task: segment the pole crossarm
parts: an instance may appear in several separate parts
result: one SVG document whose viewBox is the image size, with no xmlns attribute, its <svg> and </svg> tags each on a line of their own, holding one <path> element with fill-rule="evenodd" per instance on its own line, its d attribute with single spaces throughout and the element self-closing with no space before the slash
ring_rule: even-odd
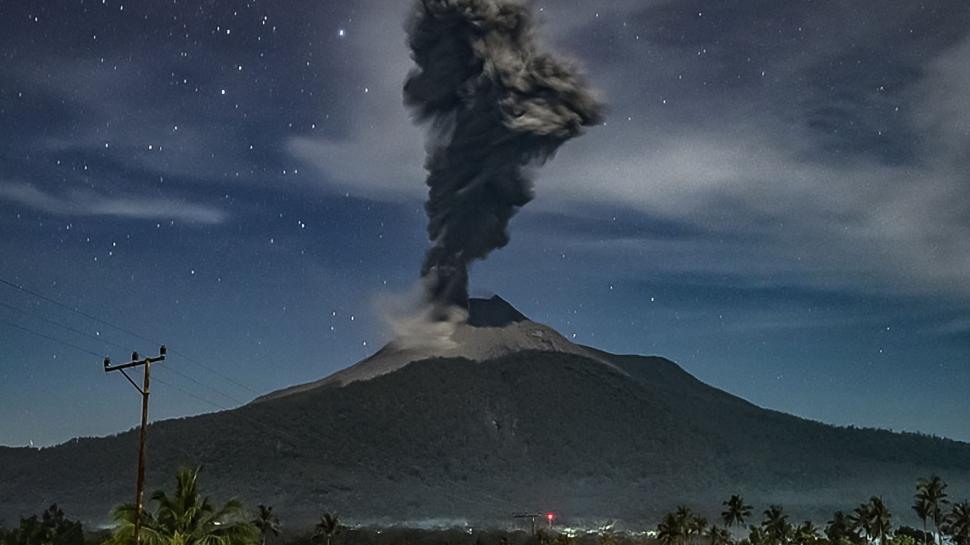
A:
<svg viewBox="0 0 970 545">
<path fill-rule="evenodd" d="M 112 365 L 110 364 L 110 360 L 106 358 L 105 368 L 105 372 L 117 371 L 148 364 L 156 363 L 165 360 L 165 350 L 163 346 L 161 355 L 153 357 L 148 357 L 130 361 L 124 364 Z"/>
</svg>

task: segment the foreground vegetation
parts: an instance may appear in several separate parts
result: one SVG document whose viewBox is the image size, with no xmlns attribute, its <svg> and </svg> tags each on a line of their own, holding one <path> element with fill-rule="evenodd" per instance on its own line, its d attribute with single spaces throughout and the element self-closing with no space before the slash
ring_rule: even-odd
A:
<svg viewBox="0 0 970 545">
<path fill-rule="evenodd" d="M 663 545 L 691 545 L 695 544 L 728 545 L 735 543 L 731 531 L 736 527 L 747 530 L 747 535 L 736 542 L 740 545 L 928 545 L 941 545 L 946 541 L 954 545 L 970 545 L 970 502 L 966 501 L 950 505 L 946 491 L 947 485 L 937 476 L 918 482 L 912 508 L 922 523 L 923 529 L 919 530 L 903 526 L 896 529 L 892 523 L 892 515 L 881 498 L 874 496 L 848 513 L 836 511 L 823 529 L 809 521 L 793 525 L 781 506 L 773 505 L 764 510 L 760 524 L 744 525 L 752 516 L 752 506 L 746 504 L 741 496 L 735 495 L 723 503 L 725 508 L 720 517 L 720 526 L 716 523 L 709 525 L 706 519 L 695 514 L 686 506 L 679 506 L 675 512 L 666 514 L 657 528 L 656 538 Z M 932 524 L 934 532 L 927 531 L 928 524 Z"/>
<path fill-rule="evenodd" d="M 569 533 L 540 530 L 534 536 L 524 532 L 483 531 L 346 528 L 335 513 L 324 513 L 312 532 L 281 537 L 281 522 L 271 506 L 259 505 L 256 513 L 250 517 L 238 501 L 231 500 L 218 507 L 199 492 L 198 470 L 180 469 L 176 477 L 176 487 L 172 495 L 160 490 L 152 494 L 141 520 L 141 542 L 146 545 L 942 545 L 970 545 L 970 502 L 950 503 L 946 483 L 936 476 L 918 482 L 912 508 L 922 525 L 922 529 L 892 525 L 892 515 L 880 497 L 875 496 L 848 512 L 837 511 L 822 529 L 810 521 L 794 524 L 781 506 L 773 505 L 764 510 L 760 522 L 752 524 L 753 508 L 738 494 L 725 501 L 718 521 L 711 523 L 684 504 L 663 516 L 655 531 L 627 534 L 609 532 Z M 125 504 L 113 510 L 114 531 L 86 533 L 80 522 L 69 520 L 55 504 L 41 514 L 21 518 L 17 527 L 6 528 L 0 522 L 0 545 L 130 545 L 134 543 L 135 505 Z"/>
</svg>

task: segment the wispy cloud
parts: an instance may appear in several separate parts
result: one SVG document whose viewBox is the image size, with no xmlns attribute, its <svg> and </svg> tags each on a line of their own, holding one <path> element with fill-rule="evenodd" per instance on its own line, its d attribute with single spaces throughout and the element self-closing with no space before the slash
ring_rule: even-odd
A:
<svg viewBox="0 0 970 545">
<path fill-rule="evenodd" d="M 934 41 L 927 57 L 886 57 L 867 71 L 862 67 L 848 76 L 834 67 L 863 47 L 879 50 L 897 25 L 894 18 L 876 17 L 860 36 L 848 22 L 821 8 L 805 13 L 805 24 L 825 29 L 827 20 L 843 27 L 825 34 L 818 47 L 801 46 L 796 51 L 764 52 L 741 31 L 728 36 L 694 34 L 694 44 L 662 35 L 663 27 L 679 37 L 678 24 L 693 25 L 698 13 L 682 15 L 663 1 L 642 5 L 622 1 L 616 7 L 641 24 L 642 37 L 653 41 L 648 53 L 614 54 L 641 42 L 632 27 L 617 29 L 608 51 L 577 51 L 605 89 L 613 111 L 608 124 L 569 146 L 538 174 L 538 199 L 530 208 L 578 209 L 591 204 L 635 209 L 654 218 L 698 227 L 710 240 L 672 243 L 655 259 L 639 259 L 635 268 L 663 266 L 660 261 L 683 258 L 680 269 L 769 271 L 781 282 L 882 291 L 942 293 L 970 297 L 965 278 L 970 277 L 970 212 L 965 204 L 967 145 L 966 99 L 970 94 L 970 40 L 944 47 Z M 423 191 L 419 134 L 402 111 L 399 87 L 406 71 L 401 44 L 403 34 L 393 17 L 368 17 L 350 42 L 360 63 L 358 79 L 373 83 L 352 109 L 354 129 L 339 140 L 291 138 L 287 152 L 324 172 L 324 185 L 385 200 L 418 199 Z M 542 15 L 549 23 L 548 34 L 568 47 L 569 36 L 597 23 L 596 13 L 550 7 Z M 711 88 L 707 82 L 723 73 L 738 74 L 737 85 Z M 637 239 L 614 246 L 621 253 L 649 254 Z M 831 84 L 794 90 L 791 85 L 820 78 Z M 741 53 L 753 49 L 762 56 L 755 65 Z M 723 38 L 727 43 L 707 50 L 705 35 L 712 44 Z M 666 26 L 649 26 L 659 18 Z"/>
<path fill-rule="evenodd" d="M 957 318 L 959 319 L 954 319 L 941 325 L 938 330 L 940 334 L 947 336 L 961 336 L 970 334 L 970 318 Z"/>
<path fill-rule="evenodd" d="M 105 196 L 88 191 L 75 191 L 65 195 L 54 195 L 43 191 L 29 184 L 16 182 L 0 183 L 0 199 L 25 206 L 51 214 L 65 216 L 108 216 L 147 220 L 174 220 L 197 224 L 219 224 L 227 220 L 229 214 L 219 209 L 177 199 L 132 196 L 128 197 Z"/>
</svg>

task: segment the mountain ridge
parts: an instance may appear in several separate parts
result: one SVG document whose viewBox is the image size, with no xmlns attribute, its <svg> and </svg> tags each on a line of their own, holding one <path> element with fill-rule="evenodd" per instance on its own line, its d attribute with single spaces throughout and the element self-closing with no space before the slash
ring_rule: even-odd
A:
<svg viewBox="0 0 970 545">
<path fill-rule="evenodd" d="M 565 520 L 619 519 L 652 527 L 661 513 L 682 502 L 711 517 L 725 497 L 740 492 L 754 505 L 783 504 L 792 515 L 824 522 L 834 509 L 847 509 L 871 495 L 880 495 L 905 519 L 915 480 L 935 472 L 950 481 L 952 491 L 970 490 L 970 443 L 880 430 L 841 428 L 765 409 L 700 381 L 666 358 L 611 354 L 586 346 L 579 351 L 515 350 L 481 361 L 459 357 L 429 357 L 368 378 L 295 391 L 227 411 L 152 423 L 149 432 L 148 490 L 167 484 L 178 465 L 203 466 L 205 492 L 221 498 L 236 497 L 251 505 L 272 504 L 293 524 L 310 524 L 325 510 L 337 510 L 350 520 L 383 524 L 424 519 L 464 520 L 477 525 L 503 525 L 513 511 L 554 510 Z M 111 506 L 130 500 L 137 436 L 132 430 L 111 437 L 80 439 L 45 449 L 0 450 L 0 518 L 35 512 L 53 501 L 85 520 L 104 521 Z M 529 333 L 528 319 L 499 320 L 478 328 L 490 339 Z"/>
</svg>

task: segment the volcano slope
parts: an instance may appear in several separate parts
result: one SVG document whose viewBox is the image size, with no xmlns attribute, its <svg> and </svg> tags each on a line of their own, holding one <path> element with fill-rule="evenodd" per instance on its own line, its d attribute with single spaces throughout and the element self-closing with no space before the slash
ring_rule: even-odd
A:
<svg viewBox="0 0 970 545">
<path fill-rule="evenodd" d="M 707 515 L 715 515 L 723 498 L 738 492 L 757 507 L 779 502 L 795 516 L 824 522 L 834 509 L 848 509 L 872 495 L 881 495 L 900 520 L 907 520 L 915 479 L 936 473 L 950 482 L 953 495 L 970 494 L 970 444 L 925 436 L 867 429 L 839 428 L 760 408 L 697 380 L 674 363 L 659 357 L 619 356 L 570 343 L 552 329 L 530 321 L 498 298 L 473 301 L 470 321 L 454 333 L 459 342 L 442 357 L 401 349 L 392 343 L 367 360 L 319 382 L 273 393 L 231 411 L 153 423 L 149 432 L 148 491 L 169 484 L 178 466 L 203 466 L 203 489 L 217 498 L 237 497 L 248 505 L 273 504 L 292 528 L 311 523 L 326 509 L 356 521 L 384 523 L 433 519 L 504 525 L 512 511 L 554 510 L 567 520 L 623 519 L 631 523 L 655 524 L 660 513 L 682 502 Z M 0 449 L 0 520 L 38 511 L 55 501 L 70 514 L 93 522 L 105 520 L 112 506 L 131 500 L 137 433 L 130 431 L 112 437 L 79 439 L 45 449 Z"/>
</svg>

